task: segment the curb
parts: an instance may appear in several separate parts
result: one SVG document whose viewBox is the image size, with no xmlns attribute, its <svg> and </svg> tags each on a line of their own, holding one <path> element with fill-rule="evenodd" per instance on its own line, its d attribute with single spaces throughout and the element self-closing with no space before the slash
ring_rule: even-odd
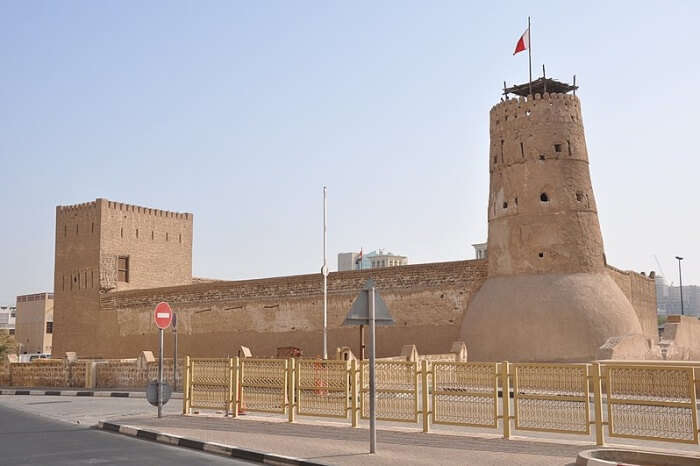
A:
<svg viewBox="0 0 700 466">
<path fill-rule="evenodd" d="M 24 389 L 12 390 L 2 389 L 0 391 L 0 395 L 20 395 L 43 396 L 66 396 L 120 398 L 138 398 L 142 399 L 146 398 L 145 392 L 117 391 L 103 391 L 81 390 L 32 390 Z M 182 393 L 173 393 L 170 399 L 182 399 Z"/>
<path fill-rule="evenodd" d="M 255 450 L 221 444 L 213 442 L 204 442 L 175 435 L 142 429 L 131 426 L 99 421 L 95 427 L 100 430 L 127 435 L 140 439 L 211 453 L 260 463 L 297 466 L 326 466 L 325 464 L 287 456 L 262 452 Z"/>
</svg>

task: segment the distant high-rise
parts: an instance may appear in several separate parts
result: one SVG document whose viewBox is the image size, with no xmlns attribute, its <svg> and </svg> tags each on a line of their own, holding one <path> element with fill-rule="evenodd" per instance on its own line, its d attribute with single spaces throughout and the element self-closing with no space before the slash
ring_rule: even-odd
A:
<svg viewBox="0 0 700 466">
<path fill-rule="evenodd" d="M 399 266 L 408 264 L 408 257 L 397 255 L 382 249 L 379 249 L 366 254 L 349 252 L 338 254 L 338 271 L 363 270 L 378 268 Z"/>
</svg>

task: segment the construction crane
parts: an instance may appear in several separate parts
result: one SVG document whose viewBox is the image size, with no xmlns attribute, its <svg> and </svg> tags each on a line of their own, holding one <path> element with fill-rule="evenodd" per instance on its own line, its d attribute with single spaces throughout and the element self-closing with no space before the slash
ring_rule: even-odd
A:
<svg viewBox="0 0 700 466">
<path fill-rule="evenodd" d="M 665 282 L 667 278 L 667 277 L 663 270 L 663 269 L 657 256 L 654 254 L 653 256 L 661 274 L 661 275 L 664 279 Z M 671 282 L 669 286 L 672 286 L 673 282 Z"/>
</svg>

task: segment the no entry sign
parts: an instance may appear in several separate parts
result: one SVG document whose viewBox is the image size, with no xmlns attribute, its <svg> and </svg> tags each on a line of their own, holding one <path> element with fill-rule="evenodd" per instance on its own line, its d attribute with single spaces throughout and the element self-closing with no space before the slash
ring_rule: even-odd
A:
<svg viewBox="0 0 700 466">
<path fill-rule="evenodd" d="M 160 329 L 165 329 L 170 326 L 173 317 L 173 313 L 168 303 L 164 302 L 160 302 L 156 307 L 154 313 L 154 317 L 156 325 Z"/>
</svg>

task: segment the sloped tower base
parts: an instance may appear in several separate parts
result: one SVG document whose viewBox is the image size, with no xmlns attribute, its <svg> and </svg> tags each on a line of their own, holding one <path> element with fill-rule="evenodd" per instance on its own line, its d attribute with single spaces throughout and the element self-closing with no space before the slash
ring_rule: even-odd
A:
<svg viewBox="0 0 700 466">
<path fill-rule="evenodd" d="M 594 360 L 598 349 L 609 337 L 642 333 L 641 325 L 632 306 L 615 282 L 606 273 L 577 273 L 569 274 L 527 275 L 489 278 L 475 295 L 462 322 L 460 335 L 466 341 L 470 361 L 581 362 Z"/>
</svg>

